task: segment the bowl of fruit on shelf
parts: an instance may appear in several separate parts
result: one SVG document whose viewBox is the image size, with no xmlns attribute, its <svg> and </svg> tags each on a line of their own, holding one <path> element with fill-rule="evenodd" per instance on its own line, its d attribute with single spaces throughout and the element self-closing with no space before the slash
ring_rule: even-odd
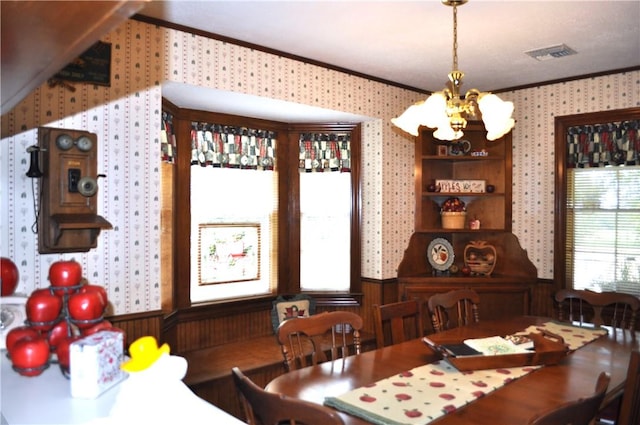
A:
<svg viewBox="0 0 640 425">
<path fill-rule="evenodd" d="M 466 216 L 466 207 L 465 202 L 456 197 L 451 197 L 444 201 L 441 207 L 441 211 L 442 225 L 443 229 L 464 229 Z"/>
</svg>

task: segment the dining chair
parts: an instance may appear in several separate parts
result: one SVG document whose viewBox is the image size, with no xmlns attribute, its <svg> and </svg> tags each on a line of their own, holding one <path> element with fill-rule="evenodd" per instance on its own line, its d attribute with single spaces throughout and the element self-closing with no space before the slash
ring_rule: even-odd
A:
<svg viewBox="0 0 640 425">
<path fill-rule="evenodd" d="M 423 326 L 423 321 L 422 304 L 416 299 L 380 305 L 376 304 L 373 305 L 374 324 L 377 348 L 400 343 L 411 339 L 424 337 Z"/>
<path fill-rule="evenodd" d="M 594 393 L 590 396 L 567 402 L 559 406 L 548 410 L 534 417 L 529 421 L 528 425 L 587 425 L 591 423 L 595 417 L 605 396 L 610 381 L 610 377 L 606 372 L 601 372 L 597 380 Z"/>
<path fill-rule="evenodd" d="M 332 311 L 301 318 L 294 318 L 286 320 L 279 325 L 276 334 L 284 359 L 286 371 L 288 371 L 348 356 L 361 353 L 361 345 L 360 332 L 363 327 L 363 318 L 355 313 L 347 311 Z"/>
<path fill-rule="evenodd" d="M 249 425 L 280 425 L 284 423 L 292 425 L 296 424 L 315 425 L 345 425 L 338 413 L 321 405 L 298 399 L 291 398 L 281 394 L 268 392 L 257 385 L 251 380 L 238 368 L 234 367 L 231 372 Z"/>
<path fill-rule="evenodd" d="M 478 294 L 473 289 L 461 289 L 433 295 L 428 299 L 428 306 L 434 331 L 437 333 L 447 329 L 479 322 L 479 309 L 480 299 Z M 455 316 L 455 321 L 451 319 Z"/>
<path fill-rule="evenodd" d="M 640 424 L 640 350 L 632 350 L 626 377 L 626 381 L 623 392 L 618 418 L 617 425 L 635 425 Z"/>
<path fill-rule="evenodd" d="M 561 289 L 555 293 L 554 297 L 556 304 L 558 319 L 562 321 L 576 322 L 581 325 L 588 323 L 598 326 L 605 325 L 623 331 L 623 336 L 630 335 L 631 339 L 635 340 L 636 321 L 640 305 L 640 299 L 634 295 L 620 292 L 596 292 L 588 290 L 568 289 Z M 598 422 L 605 423 L 614 423 L 620 412 L 621 396 L 617 396 L 599 410 L 597 417 Z"/>
<path fill-rule="evenodd" d="M 620 292 L 596 292 L 587 290 L 563 289 L 556 292 L 554 296 L 559 320 L 564 321 L 584 323 L 591 323 L 597 326 L 606 325 L 611 327 L 630 331 L 632 339 L 635 335 L 637 314 L 640 309 L 640 299 L 634 295 Z"/>
</svg>

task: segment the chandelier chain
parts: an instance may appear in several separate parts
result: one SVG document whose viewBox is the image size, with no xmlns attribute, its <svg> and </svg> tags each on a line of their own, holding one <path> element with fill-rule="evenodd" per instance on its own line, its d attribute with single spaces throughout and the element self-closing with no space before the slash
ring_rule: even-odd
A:
<svg viewBox="0 0 640 425">
<path fill-rule="evenodd" d="M 457 50 L 458 46 L 457 37 L 457 7 L 455 3 L 453 5 L 453 66 L 452 70 L 457 71 L 458 69 L 458 63 Z"/>
</svg>

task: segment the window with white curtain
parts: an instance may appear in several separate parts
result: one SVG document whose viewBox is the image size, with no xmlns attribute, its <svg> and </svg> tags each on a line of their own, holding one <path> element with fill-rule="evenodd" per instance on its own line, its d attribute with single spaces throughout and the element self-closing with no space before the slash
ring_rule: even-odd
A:
<svg viewBox="0 0 640 425">
<path fill-rule="evenodd" d="M 319 132 L 303 132 L 299 129 L 268 131 L 194 121 L 191 128 L 190 207 L 191 230 L 190 235 L 190 301 L 194 303 L 244 298 L 252 296 L 306 292 L 345 293 L 354 292 L 354 261 L 359 266 L 359 252 L 354 248 L 354 238 L 359 239 L 357 221 L 358 175 L 352 168 L 351 131 L 331 131 L 331 126 L 322 126 Z M 252 265 L 250 277 L 243 276 L 247 257 L 232 256 L 222 260 L 217 253 L 232 245 L 237 248 L 239 241 L 225 239 L 220 228 L 241 228 L 246 227 L 259 227 L 258 279 L 254 278 L 256 267 Z M 242 275 L 237 279 L 223 279 L 220 275 L 236 277 L 238 271 Z"/>
<path fill-rule="evenodd" d="M 620 166 L 567 169 L 566 265 L 567 277 L 574 288 L 601 291 L 614 291 L 632 293 L 640 296 L 640 166 Z"/>
<path fill-rule="evenodd" d="M 191 172 L 191 302 L 197 302 L 235 298 L 270 293 L 276 283 L 277 257 L 274 253 L 277 242 L 277 225 L 278 197 L 276 172 L 272 171 L 243 170 L 235 168 L 221 168 L 193 166 Z M 229 224 L 254 223 L 260 224 L 260 268 L 259 279 L 217 284 L 201 285 L 198 278 L 199 252 L 199 224 Z"/>
<path fill-rule="evenodd" d="M 350 247 L 351 209 L 351 174 L 338 172 L 308 173 L 301 172 L 300 177 L 300 284 L 302 291 L 348 291 L 350 287 L 350 265 L 351 251 Z"/>
</svg>

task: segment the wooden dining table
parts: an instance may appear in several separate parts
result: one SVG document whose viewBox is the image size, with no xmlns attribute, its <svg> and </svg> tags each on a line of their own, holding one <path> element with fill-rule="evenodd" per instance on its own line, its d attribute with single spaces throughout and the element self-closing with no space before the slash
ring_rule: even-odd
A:
<svg viewBox="0 0 640 425">
<path fill-rule="evenodd" d="M 640 333 L 608 329 L 608 335 L 603 336 L 570 353 L 557 364 L 542 367 L 458 409 L 430 422 L 439 425 L 451 424 L 506 425 L 527 424 L 530 418 L 541 412 L 571 400 L 593 393 L 598 375 L 603 371 L 608 372 L 611 378 L 605 402 L 621 394 L 626 380 L 627 369 L 631 351 L 640 348 Z M 323 405 L 325 397 L 337 397 L 350 391 L 376 382 L 407 370 L 438 361 L 443 358 L 420 339 L 416 339 L 331 362 L 292 371 L 276 378 L 266 386 L 266 390 Z M 544 317 L 522 316 L 508 319 L 486 321 L 429 335 L 430 339 L 438 344 L 462 342 L 466 339 L 510 335 L 523 330 L 532 325 L 540 325 L 554 319 Z M 341 416 L 346 424 L 367 424 L 370 422 L 340 411 Z"/>
</svg>

